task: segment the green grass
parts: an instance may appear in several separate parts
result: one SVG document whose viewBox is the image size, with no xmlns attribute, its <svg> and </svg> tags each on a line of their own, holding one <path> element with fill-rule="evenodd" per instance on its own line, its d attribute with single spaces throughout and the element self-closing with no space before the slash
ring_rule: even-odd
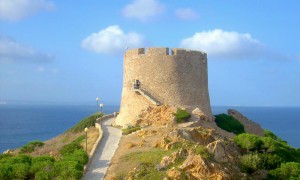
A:
<svg viewBox="0 0 300 180">
<path fill-rule="evenodd" d="M 142 128 L 139 126 L 130 126 L 130 127 L 123 129 L 122 130 L 122 134 L 124 135 L 131 134 L 131 133 L 139 130 Z"/>
<path fill-rule="evenodd" d="M 83 135 L 79 137 L 73 141 L 71 143 L 64 146 L 62 148 L 60 151 L 60 154 L 63 155 L 71 154 L 75 151 L 83 148 L 80 146 L 80 142 L 86 137 Z"/>
<path fill-rule="evenodd" d="M 125 163 L 126 161 L 126 165 L 130 165 L 123 168 L 129 168 L 127 169 L 122 169 L 123 171 L 118 173 L 117 175 L 118 179 L 122 179 L 127 175 L 129 171 L 131 171 L 133 167 L 128 167 L 131 166 L 138 167 L 137 178 L 138 179 L 163 179 L 166 175 L 166 171 L 159 171 L 156 169 L 156 165 L 159 164 L 163 157 L 171 154 L 171 153 L 176 151 L 176 149 L 168 150 L 158 148 L 156 149 L 152 149 L 148 151 L 142 152 L 133 152 L 129 154 L 122 157 L 122 161 Z"/>
<path fill-rule="evenodd" d="M 226 114 L 218 114 L 220 115 L 215 115 L 215 121 L 218 127 L 219 127 L 229 132 L 233 132 L 234 134 L 238 134 L 245 133 L 244 126 L 243 124 L 242 124 L 237 120 L 231 116 L 230 116 Z"/>
<path fill-rule="evenodd" d="M 88 127 L 94 126 L 96 122 L 96 119 L 103 116 L 103 114 L 101 113 L 97 113 L 95 114 L 94 114 L 86 118 L 85 118 L 78 123 L 70 129 L 68 131 L 74 132 L 75 133 L 79 132 L 84 131 L 85 128 Z"/>
<path fill-rule="evenodd" d="M 173 114 L 176 118 L 176 122 L 178 123 L 182 123 L 187 121 L 190 116 L 191 116 L 186 110 L 178 108 L 175 114 L 174 112 Z"/>
<path fill-rule="evenodd" d="M 28 153 L 33 152 L 36 147 L 40 147 L 44 145 L 44 143 L 40 141 L 32 141 L 30 142 L 25 145 L 21 147 L 20 152 L 21 153 Z"/>
</svg>

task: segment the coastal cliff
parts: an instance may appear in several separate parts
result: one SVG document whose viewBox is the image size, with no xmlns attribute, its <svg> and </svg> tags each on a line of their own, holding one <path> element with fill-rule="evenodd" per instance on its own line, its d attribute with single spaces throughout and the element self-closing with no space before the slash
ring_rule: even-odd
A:
<svg viewBox="0 0 300 180">
<path fill-rule="evenodd" d="M 300 151 L 289 146 L 286 143 L 269 131 L 264 130 L 257 124 L 244 116 L 236 110 L 229 110 L 229 115 L 216 116 L 216 122 L 205 119 L 199 111 L 195 110 L 194 113 L 187 116 L 182 121 L 178 121 L 178 109 L 166 106 L 161 107 L 149 107 L 140 114 L 138 120 L 129 128 L 140 127 L 138 131 L 123 136 L 114 157 L 110 163 L 105 179 L 179 179 L 264 179 L 268 178 L 283 179 L 282 177 L 299 177 L 297 173 L 287 175 L 281 170 L 286 166 L 300 171 Z M 218 119 L 221 117 L 231 119 L 241 125 L 243 128 L 239 133 L 235 134 L 226 130 L 222 129 Z"/>
</svg>

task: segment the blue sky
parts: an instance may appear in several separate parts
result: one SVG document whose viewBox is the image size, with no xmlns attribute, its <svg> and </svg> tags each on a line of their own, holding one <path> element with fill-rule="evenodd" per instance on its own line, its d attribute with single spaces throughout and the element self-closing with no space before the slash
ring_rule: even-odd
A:
<svg viewBox="0 0 300 180">
<path fill-rule="evenodd" d="M 93 104 L 97 96 L 103 104 L 118 105 L 121 98 L 123 58 L 123 54 L 126 48 L 145 47 L 179 47 L 204 51 L 208 53 L 209 85 L 211 105 L 272 106 L 300 106 L 300 54 L 299 45 L 300 20 L 299 1 L 261 1 L 257 0 L 249 1 L 230 0 L 225 3 L 216 0 L 204 1 L 142 0 L 118 1 L 69 1 L 47 0 L 0 0 L 0 101 L 5 101 L 9 104 L 13 103 L 24 104 Z"/>
</svg>

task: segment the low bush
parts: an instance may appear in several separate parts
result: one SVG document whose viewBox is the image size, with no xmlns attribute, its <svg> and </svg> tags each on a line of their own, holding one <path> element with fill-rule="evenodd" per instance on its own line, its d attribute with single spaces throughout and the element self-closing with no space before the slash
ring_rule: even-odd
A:
<svg viewBox="0 0 300 180">
<path fill-rule="evenodd" d="M 139 130 L 142 128 L 139 126 L 130 126 L 127 128 L 122 129 L 122 134 L 124 135 L 131 134 L 131 133 Z"/>
<path fill-rule="evenodd" d="M 300 177 L 296 176 L 297 173 L 300 173 L 300 151 L 290 146 L 284 141 L 279 138 L 270 131 L 265 131 L 265 137 L 261 137 L 253 134 L 248 134 L 246 133 L 238 135 L 234 138 L 235 143 L 242 148 L 247 150 L 246 154 L 243 155 L 241 159 L 241 166 L 244 171 L 248 173 L 251 173 L 259 169 L 263 169 L 270 170 L 270 179 L 296 179 Z M 288 174 L 290 170 L 291 174 Z"/>
<path fill-rule="evenodd" d="M 231 116 L 230 116 L 226 114 L 218 114 L 220 115 L 215 115 L 215 121 L 218 127 L 219 127 L 229 132 L 231 132 L 235 134 L 238 134 L 245 133 L 244 126 L 243 124 L 242 124 L 237 120 Z"/>
<path fill-rule="evenodd" d="M 75 133 L 79 132 L 84 131 L 85 128 L 88 127 L 94 126 L 96 122 L 96 119 L 103 116 L 103 114 L 101 113 L 98 113 L 94 114 L 86 118 L 85 118 L 78 123 L 70 129 L 68 130 Z"/>
<path fill-rule="evenodd" d="M 10 154 L 0 154 L 0 160 L 4 158 L 12 157 L 12 155 Z"/>
<path fill-rule="evenodd" d="M 0 162 L 0 180 L 13 179 L 27 179 L 28 176 L 29 178 L 30 172 L 30 167 L 32 158 L 29 156 L 21 154 L 22 155 L 20 155 L 13 157 L 6 157 L 1 159 Z"/>
<path fill-rule="evenodd" d="M 264 135 L 265 137 L 269 137 L 273 139 L 274 140 L 275 140 L 279 139 L 274 133 L 268 130 L 264 130 Z"/>
<path fill-rule="evenodd" d="M 31 168 L 30 167 L 30 172 L 33 174 L 35 174 L 35 179 L 45 179 L 49 180 L 55 177 L 54 170 L 54 159 L 51 159 L 51 157 L 47 158 L 42 158 L 38 160 L 33 162 Z M 39 158 L 38 156 L 37 158 Z"/>
<path fill-rule="evenodd" d="M 282 163 L 280 167 L 274 170 L 272 170 L 270 171 L 270 175 L 274 178 L 282 180 L 292 180 L 300 179 L 300 163 L 292 162 L 288 162 L 286 163 Z"/>
<path fill-rule="evenodd" d="M 30 142 L 25 145 L 21 147 L 20 152 L 21 153 L 28 153 L 33 152 L 36 147 L 40 147 L 44 145 L 44 143 L 40 141 L 33 141 L 31 142 Z"/>
<path fill-rule="evenodd" d="M 241 165 L 242 171 L 246 172 L 250 174 L 255 171 L 261 168 L 262 167 L 261 164 L 261 159 L 258 154 L 246 154 L 241 157 Z"/>
<path fill-rule="evenodd" d="M 202 158 L 206 159 L 210 159 L 212 158 L 210 153 L 209 153 L 207 148 L 201 145 L 197 145 L 193 147 L 190 149 L 196 153 L 196 154 L 201 155 Z"/>
<path fill-rule="evenodd" d="M 258 154 L 261 160 L 261 165 L 263 168 L 264 169 L 269 170 L 274 169 L 280 166 L 280 165 L 283 161 L 282 162 L 282 158 L 279 157 L 279 156 L 275 154 L 270 154 L 267 153 L 263 154 Z"/>
<path fill-rule="evenodd" d="M 260 138 L 259 136 L 253 134 L 243 133 L 244 134 L 240 134 L 234 137 L 234 142 L 242 148 L 247 150 L 248 151 L 260 150 L 263 144 L 263 142 Z"/>
<path fill-rule="evenodd" d="M 66 155 L 62 157 L 62 160 L 65 161 L 75 161 L 83 165 L 85 165 L 88 161 L 88 156 L 84 150 L 82 149 L 78 149 L 80 150 L 76 150 L 71 154 Z"/>
<path fill-rule="evenodd" d="M 182 123 L 187 121 L 190 116 L 191 116 L 186 110 L 178 108 L 175 114 L 174 112 L 173 114 L 176 118 L 176 122 L 178 123 Z"/>
<path fill-rule="evenodd" d="M 82 177 L 83 173 L 83 164 L 82 166 L 79 162 L 73 161 L 58 161 L 54 163 L 55 175 L 58 179 L 63 179 L 61 180 L 68 179 L 79 179 Z"/>
<path fill-rule="evenodd" d="M 61 151 L 60 149 L 60 154 L 63 155 L 71 154 L 75 151 L 83 148 L 80 146 L 80 142 L 86 137 L 83 135 L 79 137 L 75 140 L 69 144 L 66 145 L 62 147 Z"/>
</svg>

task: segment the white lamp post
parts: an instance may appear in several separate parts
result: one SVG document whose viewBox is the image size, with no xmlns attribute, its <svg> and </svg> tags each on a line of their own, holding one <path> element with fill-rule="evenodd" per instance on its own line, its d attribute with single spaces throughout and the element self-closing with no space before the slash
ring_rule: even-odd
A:
<svg viewBox="0 0 300 180">
<path fill-rule="evenodd" d="M 98 118 L 98 114 L 99 110 L 98 112 L 99 103 L 97 102 L 99 102 L 99 98 L 97 96 L 96 100 L 97 104 L 96 108 L 97 106 L 96 111 L 96 115 L 97 113 L 96 118 Z"/>
<path fill-rule="evenodd" d="M 97 104 L 97 112 L 98 110 L 98 105 L 99 107 L 98 101 L 99 103 L 99 98 L 97 96 L 96 100 Z"/>
<path fill-rule="evenodd" d="M 102 114 L 102 109 L 104 105 L 102 102 L 100 105 L 100 110 Z"/>
<path fill-rule="evenodd" d="M 88 130 L 87 126 L 84 130 L 86 134 L 86 149 L 85 147 L 86 150 L 86 154 L 87 152 L 87 134 Z"/>
</svg>

